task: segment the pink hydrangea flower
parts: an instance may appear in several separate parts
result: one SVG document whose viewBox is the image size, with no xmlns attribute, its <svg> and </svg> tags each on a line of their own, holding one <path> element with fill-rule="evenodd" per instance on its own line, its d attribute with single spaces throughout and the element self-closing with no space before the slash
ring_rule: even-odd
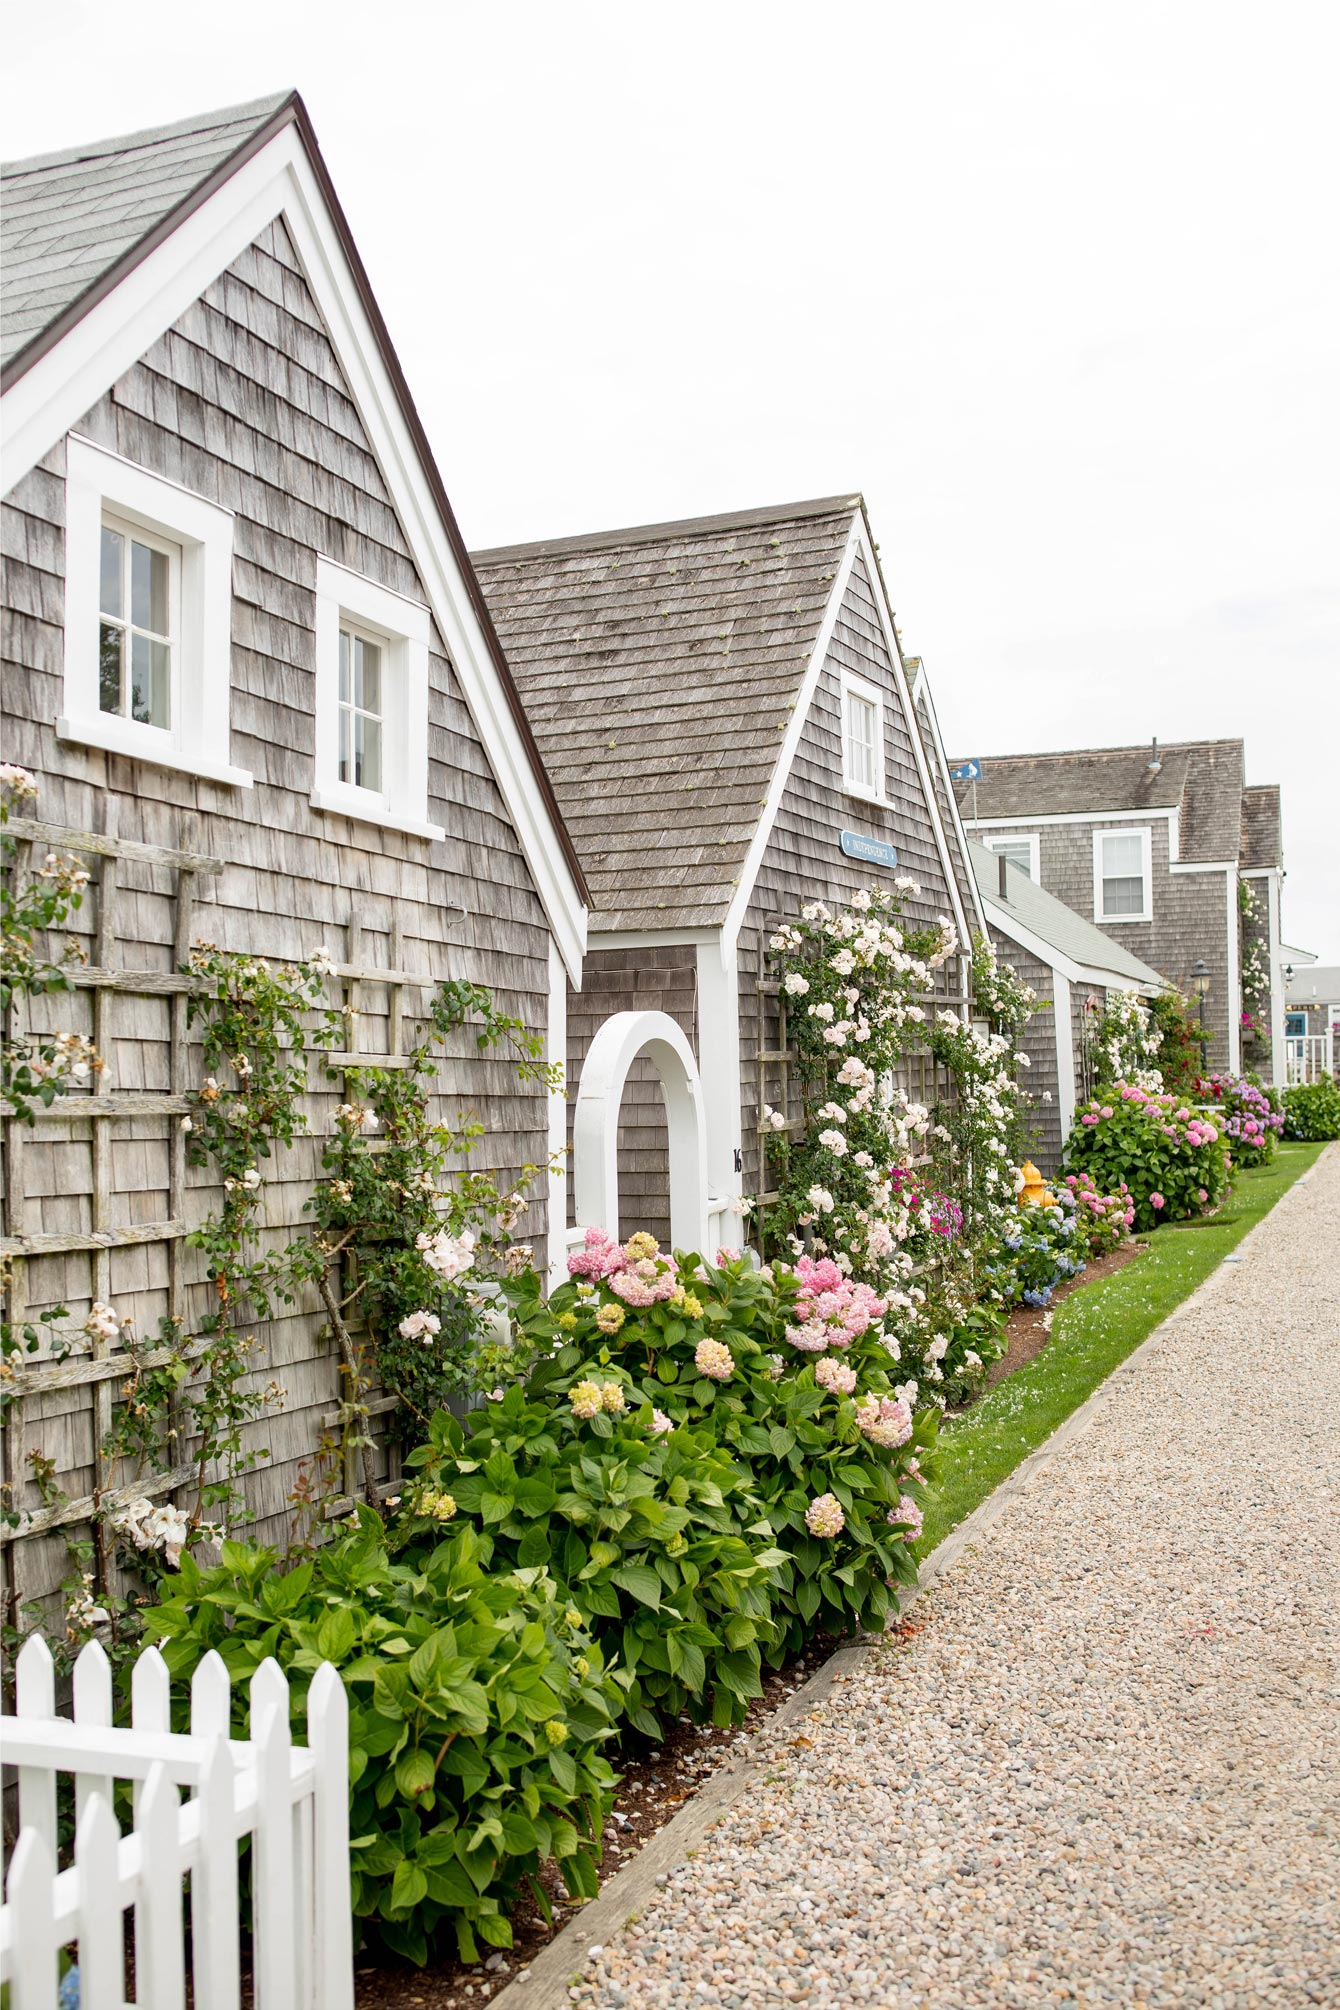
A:
<svg viewBox="0 0 1340 2010">
<path fill-rule="evenodd" d="M 734 1360 L 728 1347 L 715 1339 L 702 1339 L 695 1349 L 695 1364 L 700 1374 L 717 1381 L 729 1379 L 733 1372 Z"/>
<path fill-rule="evenodd" d="M 913 1418 L 909 1404 L 902 1398 L 880 1398 L 872 1395 L 856 1407 L 856 1420 L 859 1430 L 874 1443 L 885 1448 L 895 1448 L 909 1440 L 913 1427 Z"/>
<path fill-rule="evenodd" d="M 1151 1207 L 1156 1210 L 1161 1210 L 1166 1206 L 1165 1198 L 1160 1192 L 1151 1192 L 1149 1199 Z"/>
<path fill-rule="evenodd" d="M 1207 1202 L 1209 1197 L 1207 1189 L 1202 1187 L 1197 1190 L 1198 1202 L 1203 1205 Z"/>
<path fill-rule="evenodd" d="M 918 1540 L 922 1531 L 924 1517 L 923 1510 L 910 1496 L 905 1494 L 900 1496 L 897 1506 L 889 1510 L 886 1519 L 891 1526 L 903 1528 L 905 1542 L 911 1544 Z"/>
<path fill-rule="evenodd" d="M 826 1355 L 815 1364 L 815 1381 L 835 1394 L 850 1394 L 855 1390 L 857 1383 L 857 1374 L 849 1365 Z"/>
<path fill-rule="evenodd" d="M 805 1516 L 806 1526 L 813 1535 L 830 1538 L 840 1533 L 845 1525 L 844 1511 L 834 1495 L 829 1492 L 815 1498 L 807 1508 Z"/>
<path fill-rule="evenodd" d="M 586 1230 L 584 1248 L 569 1255 L 567 1267 L 570 1275 L 598 1280 L 612 1275 L 624 1267 L 626 1254 L 620 1244 L 599 1228 L 591 1227 Z"/>
</svg>

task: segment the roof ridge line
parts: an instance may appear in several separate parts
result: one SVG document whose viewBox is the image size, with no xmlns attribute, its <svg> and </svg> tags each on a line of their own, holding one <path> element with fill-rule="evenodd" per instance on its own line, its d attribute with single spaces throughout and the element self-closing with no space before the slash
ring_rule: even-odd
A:
<svg viewBox="0 0 1340 2010">
<path fill-rule="evenodd" d="M 470 555 L 476 566 L 490 567 L 510 561 L 655 542 L 670 538 L 708 537 L 725 530 L 752 528 L 849 512 L 861 506 L 861 491 L 845 491 L 827 497 L 706 516 L 691 517 L 475 550 Z"/>
</svg>

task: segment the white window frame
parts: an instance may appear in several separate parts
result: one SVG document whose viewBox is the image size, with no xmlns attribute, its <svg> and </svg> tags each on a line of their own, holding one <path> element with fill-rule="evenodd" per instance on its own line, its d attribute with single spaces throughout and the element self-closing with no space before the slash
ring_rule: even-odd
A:
<svg viewBox="0 0 1340 2010">
<path fill-rule="evenodd" d="M 310 801 L 317 810 L 432 839 L 444 838 L 445 828 L 428 820 L 428 713 L 431 618 L 428 608 L 327 558 L 317 556 L 315 779 Z M 339 779 L 339 646 L 341 625 L 357 629 L 382 644 L 382 790 L 375 791 Z"/>
<path fill-rule="evenodd" d="M 981 837 L 980 841 L 985 848 L 997 854 L 1008 848 L 1026 845 L 1029 855 L 1028 875 L 1035 885 L 1041 885 L 1040 868 L 1040 837 L 1038 833 L 1011 831 L 998 832 Z"/>
<path fill-rule="evenodd" d="M 1152 831 L 1147 827 L 1097 828 L 1093 834 L 1093 914 L 1098 925 L 1113 926 L 1129 923 L 1149 923 L 1152 919 Z M 1103 861 L 1103 847 L 1108 838 L 1139 838 L 1141 846 L 1141 866 L 1144 894 L 1141 910 L 1137 913 L 1107 914 L 1103 906 L 1103 883 L 1105 875 Z"/>
<path fill-rule="evenodd" d="M 65 646 L 62 710 L 56 722 L 58 738 L 234 786 L 251 787 L 254 777 L 227 759 L 230 739 L 233 514 L 189 490 L 73 433 L 67 440 L 66 513 Z M 172 588 L 177 597 L 169 727 L 158 727 L 101 710 L 99 666 L 101 539 L 104 517 L 115 519 L 117 527 L 142 530 L 180 555 Z"/>
<path fill-rule="evenodd" d="M 844 670 L 840 673 L 840 728 L 843 787 L 845 792 L 866 801 L 886 806 L 885 780 L 885 695 L 878 686 L 854 673 Z M 852 696 L 874 707 L 875 716 L 874 787 L 853 776 L 849 763 L 848 704 Z"/>
</svg>

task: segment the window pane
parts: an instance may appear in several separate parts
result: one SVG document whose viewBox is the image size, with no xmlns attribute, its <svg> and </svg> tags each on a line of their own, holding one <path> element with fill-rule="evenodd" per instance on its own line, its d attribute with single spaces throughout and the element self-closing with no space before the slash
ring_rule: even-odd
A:
<svg viewBox="0 0 1340 2010">
<path fill-rule="evenodd" d="M 132 637 L 131 681 L 131 716 L 137 721 L 166 729 L 170 721 L 170 651 L 167 645 L 135 633 Z"/>
<path fill-rule="evenodd" d="M 132 622 L 137 627 L 165 637 L 169 631 L 168 606 L 169 561 L 166 555 L 137 541 L 132 541 L 131 586 Z"/>
<path fill-rule="evenodd" d="M 1143 846 L 1139 835 L 1124 835 L 1104 836 L 1103 843 L 1103 870 L 1105 876 L 1121 877 L 1141 875 L 1143 870 Z"/>
<path fill-rule="evenodd" d="M 122 660 L 123 630 L 102 623 L 100 630 L 100 664 L 99 671 L 100 693 L 100 710 L 118 715 L 123 711 L 122 688 Z"/>
<path fill-rule="evenodd" d="M 875 782 L 875 745 L 877 722 L 877 707 L 855 693 L 847 693 L 847 778 L 860 787 L 873 789 Z"/>
<path fill-rule="evenodd" d="M 341 707 L 339 714 L 339 779 L 343 782 L 351 781 L 351 727 L 352 715 L 347 708 Z M 348 638 L 342 637 L 342 642 Z"/>
<path fill-rule="evenodd" d="M 351 698 L 350 671 L 350 657 L 353 639 L 347 631 L 340 630 L 339 675 L 339 697 L 341 702 L 347 704 Z"/>
<path fill-rule="evenodd" d="M 355 756 L 355 780 L 358 785 L 371 790 L 380 791 L 382 787 L 381 721 L 353 713 Z"/>
<path fill-rule="evenodd" d="M 123 585 L 124 539 L 120 533 L 104 526 L 101 533 L 101 559 L 100 612 L 118 617 L 123 615 Z"/>
<path fill-rule="evenodd" d="M 381 650 L 379 646 L 358 638 L 356 642 L 354 703 L 367 711 L 379 715 L 382 711 L 381 694 Z"/>
<path fill-rule="evenodd" d="M 1140 914 L 1144 907 L 1144 883 L 1142 877 L 1105 877 L 1103 881 L 1103 911 L 1106 916 Z"/>
</svg>

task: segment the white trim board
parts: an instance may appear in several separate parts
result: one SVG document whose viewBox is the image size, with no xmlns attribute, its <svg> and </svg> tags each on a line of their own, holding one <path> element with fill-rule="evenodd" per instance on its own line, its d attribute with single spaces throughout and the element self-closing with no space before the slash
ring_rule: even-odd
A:
<svg viewBox="0 0 1340 2010">
<path fill-rule="evenodd" d="M 452 661 L 568 972 L 577 980 L 586 938 L 586 911 L 535 783 L 533 768 L 453 551 L 401 403 L 298 128 L 285 125 L 2 395 L 0 411 L 6 493 L 43 457 L 275 218 L 282 215 L 399 516 L 442 643 Z"/>
<path fill-rule="evenodd" d="M 920 730 L 920 709 L 923 696 L 935 755 L 943 778 L 946 797 L 969 883 L 969 891 L 980 929 L 986 928 L 985 910 L 980 890 L 968 856 L 968 837 L 957 802 L 928 673 L 923 659 L 910 686 Z"/>
</svg>

